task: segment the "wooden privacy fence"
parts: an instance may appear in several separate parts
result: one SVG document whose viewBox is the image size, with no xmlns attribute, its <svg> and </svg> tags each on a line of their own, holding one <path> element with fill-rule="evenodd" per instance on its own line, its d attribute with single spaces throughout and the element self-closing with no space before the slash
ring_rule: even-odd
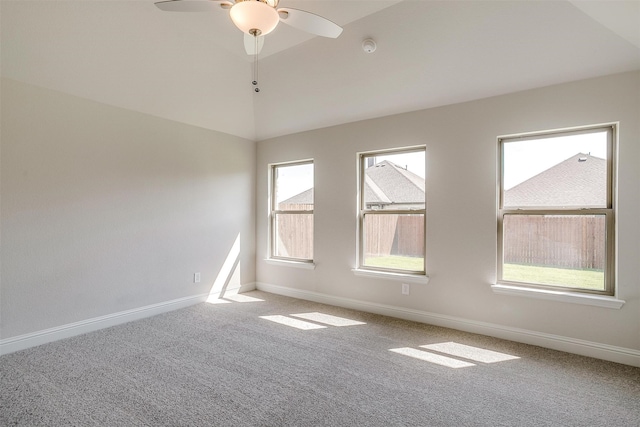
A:
<svg viewBox="0 0 640 427">
<path fill-rule="evenodd" d="M 367 215 L 365 223 L 365 255 L 370 256 L 387 256 L 392 255 L 418 257 L 424 256 L 424 217 L 419 215 L 376 214 L 378 215 Z M 313 214 L 278 214 L 277 219 L 277 230 L 276 255 L 280 256 L 307 259 L 313 259 Z M 287 209 L 295 210 L 314 207 L 312 205 L 287 205 Z"/>
<path fill-rule="evenodd" d="M 365 254 L 368 256 L 385 256 L 392 255 L 418 257 L 424 257 L 424 217 L 419 215 L 375 214 L 368 214 L 365 220 Z"/>
<path fill-rule="evenodd" d="M 313 259 L 313 214 L 277 214 L 277 230 L 276 255 L 279 256 L 306 259 Z M 313 204 L 288 204 L 286 205 L 281 205 L 280 209 L 285 210 L 302 210 L 313 209 Z"/>
<path fill-rule="evenodd" d="M 605 269 L 605 216 L 586 216 L 505 215 L 503 226 L 503 253 L 504 263 L 524 264 L 564 268 L 587 269 Z"/>
</svg>

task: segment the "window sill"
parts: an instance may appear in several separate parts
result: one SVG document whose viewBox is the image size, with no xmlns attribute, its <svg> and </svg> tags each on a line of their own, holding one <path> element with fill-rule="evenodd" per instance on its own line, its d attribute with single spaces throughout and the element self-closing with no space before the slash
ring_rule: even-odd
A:
<svg viewBox="0 0 640 427">
<path fill-rule="evenodd" d="M 527 297 L 541 299 L 570 303 L 594 306 L 613 309 L 620 309 L 625 303 L 625 301 L 609 296 L 604 296 L 588 294 L 582 294 L 563 291 L 558 291 L 538 289 L 500 284 L 491 285 L 493 292 L 506 295 Z"/>
<path fill-rule="evenodd" d="M 409 283 L 426 284 L 429 282 L 429 276 L 425 275 L 416 275 L 397 273 L 376 271 L 370 270 L 360 269 L 352 269 L 352 272 L 357 276 L 369 277 L 373 278 L 382 279 L 386 279 L 405 282 L 405 283 Z"/>
<path fill-rule="evenodd" d="M 269 258 L 263 260 L 268 264 L 280 266 L 292 267 L 297 268 L 303 269 L 314 270 L 315 268 L 315 263 L 311 262 L 293 261 L 276 259 Z"/>
</svg>

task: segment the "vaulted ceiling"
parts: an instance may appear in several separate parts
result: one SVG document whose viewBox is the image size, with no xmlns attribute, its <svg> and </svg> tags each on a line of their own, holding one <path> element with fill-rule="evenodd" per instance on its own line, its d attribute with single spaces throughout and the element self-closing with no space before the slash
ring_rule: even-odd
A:
<svg viewBox="0 0 640 427">
<path fill-rule="evenodd" d="M 282 24 L 266 37 L 259 61 L 260 94 L 251 87 L 253 59 L 244 52 L 242 32 L 235 28 L 224 9 L 206 13 L 172 13 L 159 11 L 152 0 L 56 1 L 0 1 L 1 34 L 1 66 L 2 76 L 107 104 L 255 140 L 365 119 L 481 98 L 575 80 L 640 69 L 640 1 L 564 1 L 280 0 L 280 6 L 306 10 L 324 16 L 345 28 L 338 40 L 316 37 Z M 360 46 L 368 36 L 376 40 L 379 49 L 368 55 Z"/>
</svg>

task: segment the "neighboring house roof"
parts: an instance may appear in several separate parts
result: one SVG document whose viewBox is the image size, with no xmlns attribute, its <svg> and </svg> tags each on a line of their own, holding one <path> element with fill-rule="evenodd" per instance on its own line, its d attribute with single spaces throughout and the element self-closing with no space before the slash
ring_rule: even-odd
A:
<svg viewBox="0 0 640 427">
<path fill-rule="evenodd" d="M 315 189 L 311 188 L 296 195 L 279 203 L 282 204 L 300 204 L 298 205 L 307 204 L 314 204 L 314 190 Z"/>
<path fill-rule="evenodd" d="M 365 200 L 368 204 L 375 203 L 388 204 L 425 203 L 425 184 L 423 178 L 389 161 L 385 160 L 366 169 L 365 174 Z"/>
<path fill-rule="evenodd" d="M 607 187 L 606 160 L 586 154 L 579 153 L 504 192 L 504 206 L 515 206 L 528 207 L 543 206 L 566 207 L 578 206 L 583 207 L 601 207 L 606 205 L 606 191 Z"/>
<path fill-rule="evenodd" d="M 392 202 L 385 194 L 383 190 L 376 184 L 368 174 L 365 174 L 365 195 L 367 203 L 372 204 L 391 204 Z"/>
<path fill-rule="evenodd" d="M 375 204 L 385 205 L 396 204 L 413 204 L 417 203 L 424 204 L 425 200 L 425 184 L 423 178 L 391 162 L 385 160 L 366 169 L 365 174 L 365 200 L 368 205 Z M 309 189 L 279 203 L 281 204 L 313 204 L 313 189 Z"/>
</svg>

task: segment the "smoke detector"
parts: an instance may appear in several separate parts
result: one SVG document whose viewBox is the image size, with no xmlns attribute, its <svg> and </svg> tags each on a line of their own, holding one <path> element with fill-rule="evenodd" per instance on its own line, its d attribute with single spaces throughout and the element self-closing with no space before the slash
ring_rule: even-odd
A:
<svg viewBox="0 0 640 427">
<path fill-rule="evenodd" d="M 367 53 L 372 53 L 376 50 L 377 46 L 374 40 L 369 38 L 370 39 L 365 39 L 362 44 L 362 46 L 363 50 Z"/>
</svg>

